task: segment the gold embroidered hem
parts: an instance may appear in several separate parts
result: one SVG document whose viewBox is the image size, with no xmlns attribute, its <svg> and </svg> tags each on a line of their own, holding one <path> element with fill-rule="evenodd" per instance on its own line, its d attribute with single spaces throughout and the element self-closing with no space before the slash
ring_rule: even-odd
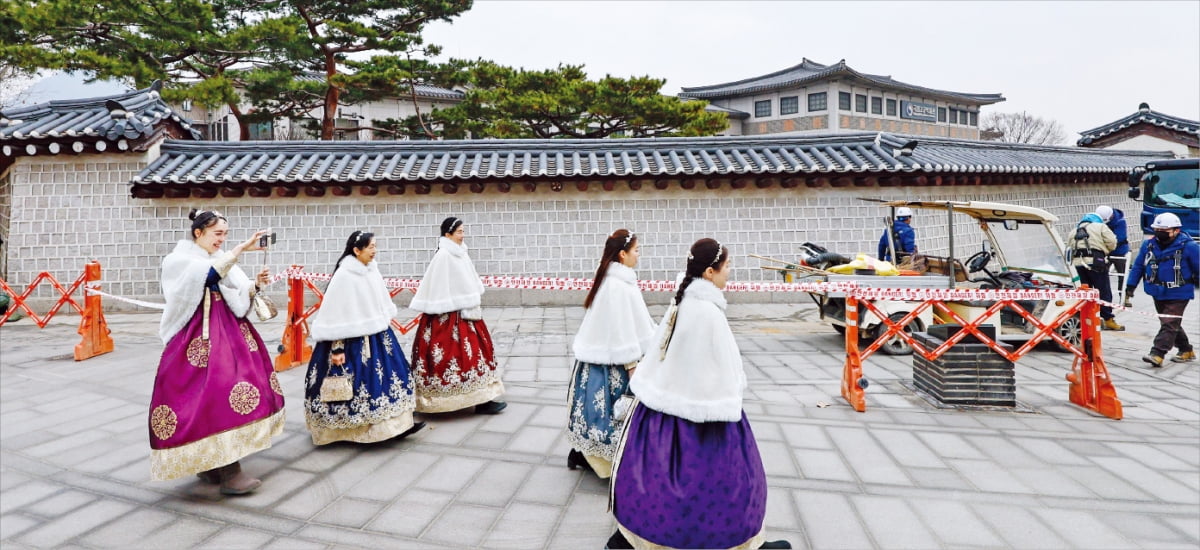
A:
<svg viewBox="0 0 1200 550">
<path fill-rule="evenodd" d="M 488 402 L 503 395 L 504 391 L 503 383 L 499 379 L 495 379 L 483 386 L 470 392 L 459 394 L 446 393 L 442 394 L 429 394 L 421 392 L 422 388 L 418 388 L 416 397 L 417 401 L 416 411 L 423 413 L 436 413 L 456 411 Z"/>
<path fill-rule="evenodd" d="M 633 533 L 626 528 L 617 521 L 617 526 L 619 530 L 633 547 L 638 550 L 667 550 L 671 548 L 654 543 L 644 539 Z M 765 541 L 761 528 L 758 533 L 745 542 L 737 546 L 730 548 L 730 550 L 747 550 L 760 548 Z"/>
<path fill-rule="evenodd" d="M 360 443 L 372 443 L 386 440 L 401 434 L 414 426 L 413 413 L 410 411 L 378 423 L 350 428 L 327 428 L 318 426 L 308 425 L 314 445 L 324 445 L 338 441 L 346 441 Z"/>
<path fill-rule="evenodd" d="M 611 461 L 604 458 L 585 454 L 585 459 L 600 479 L 608 479 L 611 477 L 613 465 Z"/>
<path fill-rule="evenodd" d="M 272 416 L 177 447 L 151 450 L 151 480 L 156 481 L 167 481 L 210 470 L 233 463 L 246 456 L 270 447 L 272 438 L 282 433 L 284 427 L 285 411 L 281 410 Z"/>
</svg>

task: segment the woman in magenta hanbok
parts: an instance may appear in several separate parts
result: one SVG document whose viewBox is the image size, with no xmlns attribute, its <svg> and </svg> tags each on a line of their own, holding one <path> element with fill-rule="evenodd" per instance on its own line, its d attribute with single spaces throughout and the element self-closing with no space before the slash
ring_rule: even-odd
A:
<svg viewBox="0 0 1200 550">
<path fill-rule="evenodd" d="M 284 421 L 284 398 L 264 342 L 246 316 L 251 308 L 251 299 L 269 280 L 265 266 L 252 282 L 236 264 L 242 252 L 260 250 L 257 239 L 266 232 L 260 231 L 228 252 L 220 250 L 230 232 L 227 220 L 217 211 L 191 211 L 190 239 L 181 240 L 162 263 L 162 290 L 167 303 L 160 326 L 160 335 L 166 346 L 159 364 L 150 405 L 149 425 L 151 452 L 151 472 L 153 480 L 169 480 L 195 474 L 208 483 L 219 484 L 221 493 L 231 495 L 250 493 L 262 483 L 242 472 L 239 459 L 271 446 L 271 438 L 282 432 Z"/>
</svg>

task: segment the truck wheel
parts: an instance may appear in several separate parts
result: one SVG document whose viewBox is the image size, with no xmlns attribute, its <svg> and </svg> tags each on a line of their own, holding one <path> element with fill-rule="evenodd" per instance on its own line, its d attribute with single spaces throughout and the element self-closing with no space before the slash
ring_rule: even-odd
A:
<svg viewBox="0 0 1200 550">
<path fill-rule="evenodd" d="M 893 338 L 880 347 L 880 351 L 888 355 L 909 355 L 913 353 L 913 349 L 908 342 L 898 336 Z M 920 319 L 914 319 L 911 323 L 902 329 L 907 334 L 924 331 L 924 327 Z M 907 314 L 901 313 L 895 313 L 888 317 L 893 322 L 899 322 Z M 887 330 L 885 324 L 881 324 L 876 328 L 877 334 L 881 334 Z"/>
<path fill-rule="evenodd" d="M 1081 323 L 1079 315 L 1075 315 L 1066 320 L 1060 325 L 1054 329 L 1059 336 L 1076 346 L 1080 345 L 1081 339 Z M 1059 351 L 1068 352 L 1071 351 L 1054 340 L 1054 345 Z"/>
</svg>

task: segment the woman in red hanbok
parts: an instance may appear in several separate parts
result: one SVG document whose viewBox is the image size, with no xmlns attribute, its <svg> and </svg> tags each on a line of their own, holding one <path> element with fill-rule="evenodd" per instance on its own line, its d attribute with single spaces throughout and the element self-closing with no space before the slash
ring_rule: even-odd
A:
<svg viewBox="0 0 1200 550">
<path fill-rule="evenodd" d="M 416 385 L 416 411 L 424 413 L 450 412 L 471 407 L 479 414 L 497 414 L 506 407 L 506 403 L 497 400 L 504 392 L 500 369 L 495 360 L 491 336 L 483 319 L 480 305 L 484 287 L 467 252 L 463 220 L 452 216 L 442 222 L 438 249 L 426 271 L 409 307 L 422 313 L 414 343 L 411 364 Z"/>
</svg>

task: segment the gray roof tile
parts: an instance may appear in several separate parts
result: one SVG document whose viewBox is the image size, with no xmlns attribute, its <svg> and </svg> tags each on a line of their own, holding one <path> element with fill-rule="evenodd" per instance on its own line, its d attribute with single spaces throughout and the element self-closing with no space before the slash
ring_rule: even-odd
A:
<svg viewBox="0 0 1200 550">
<path fill-rule="evenodd" d="M 138 139 L 150 136 L 158 125 L 172 120 L 197 140 L 202 136 L 190 123 L 172 110 L 159 96 L 160 86 L 157 82 L 149 88 L 111 96 L 78 100 L 53 101 L 36 105 L 0 109 L 0 142 L 19 142 L 33 140 L 58 140 L 62 138 L 92 137 L 114 141 L 122 139 Z"/>
<path fill-rule="evenodd" d="M 1151 110 L 1147 104 L 1143 103 L 1137 112 L 1115 121 L 1080 133 L 1081 137 L 1076 143 L 1081 146 L 1087 145 L 1097 140 L 1138 124 L 1148 124 L 1200 137 L 1200 122 L 1173 116 Z"/>
<path fill-rule="evenodd" d="M 695 87 L 683 87 L 679 96 L 683 98 L 712 99 L 739 96 L 795 87 L 822 80 L 837 77 L 847 77 L 878 86 L 887 88 L 904 90 L 918 94 L 971 104 L 986 105 L 1005 101 L 1004 96 L 997 94 L 963 93 L 918 86 L 898 81 L 889 76 L 862 73 L 851 68 L 842 60 L 833 65 L 825 65 L 804 58 L 801 64 L 769 74 L 727 83 Z"/>
<path fill-rule="evenodd" d="M 1164 152 L 1115 151 L 1066 147 L 1041 146 L 869 133 L 833 133 L 829 134 L 779 137 L 659 138 L 593 140 L 546 140 L 199 142 L 168 140 L 161 147 L 161 156 L 134 178 L 133 184 L 248 183 L 299 183 L 503 180 L 622 177 L 852 173 L 992 173 L 997 174 L 1122 173 L 1149 160 L 1171 156 Z M 903 154 L 900 149 L 919 139 L 911 154 Z"/>
</svg>

